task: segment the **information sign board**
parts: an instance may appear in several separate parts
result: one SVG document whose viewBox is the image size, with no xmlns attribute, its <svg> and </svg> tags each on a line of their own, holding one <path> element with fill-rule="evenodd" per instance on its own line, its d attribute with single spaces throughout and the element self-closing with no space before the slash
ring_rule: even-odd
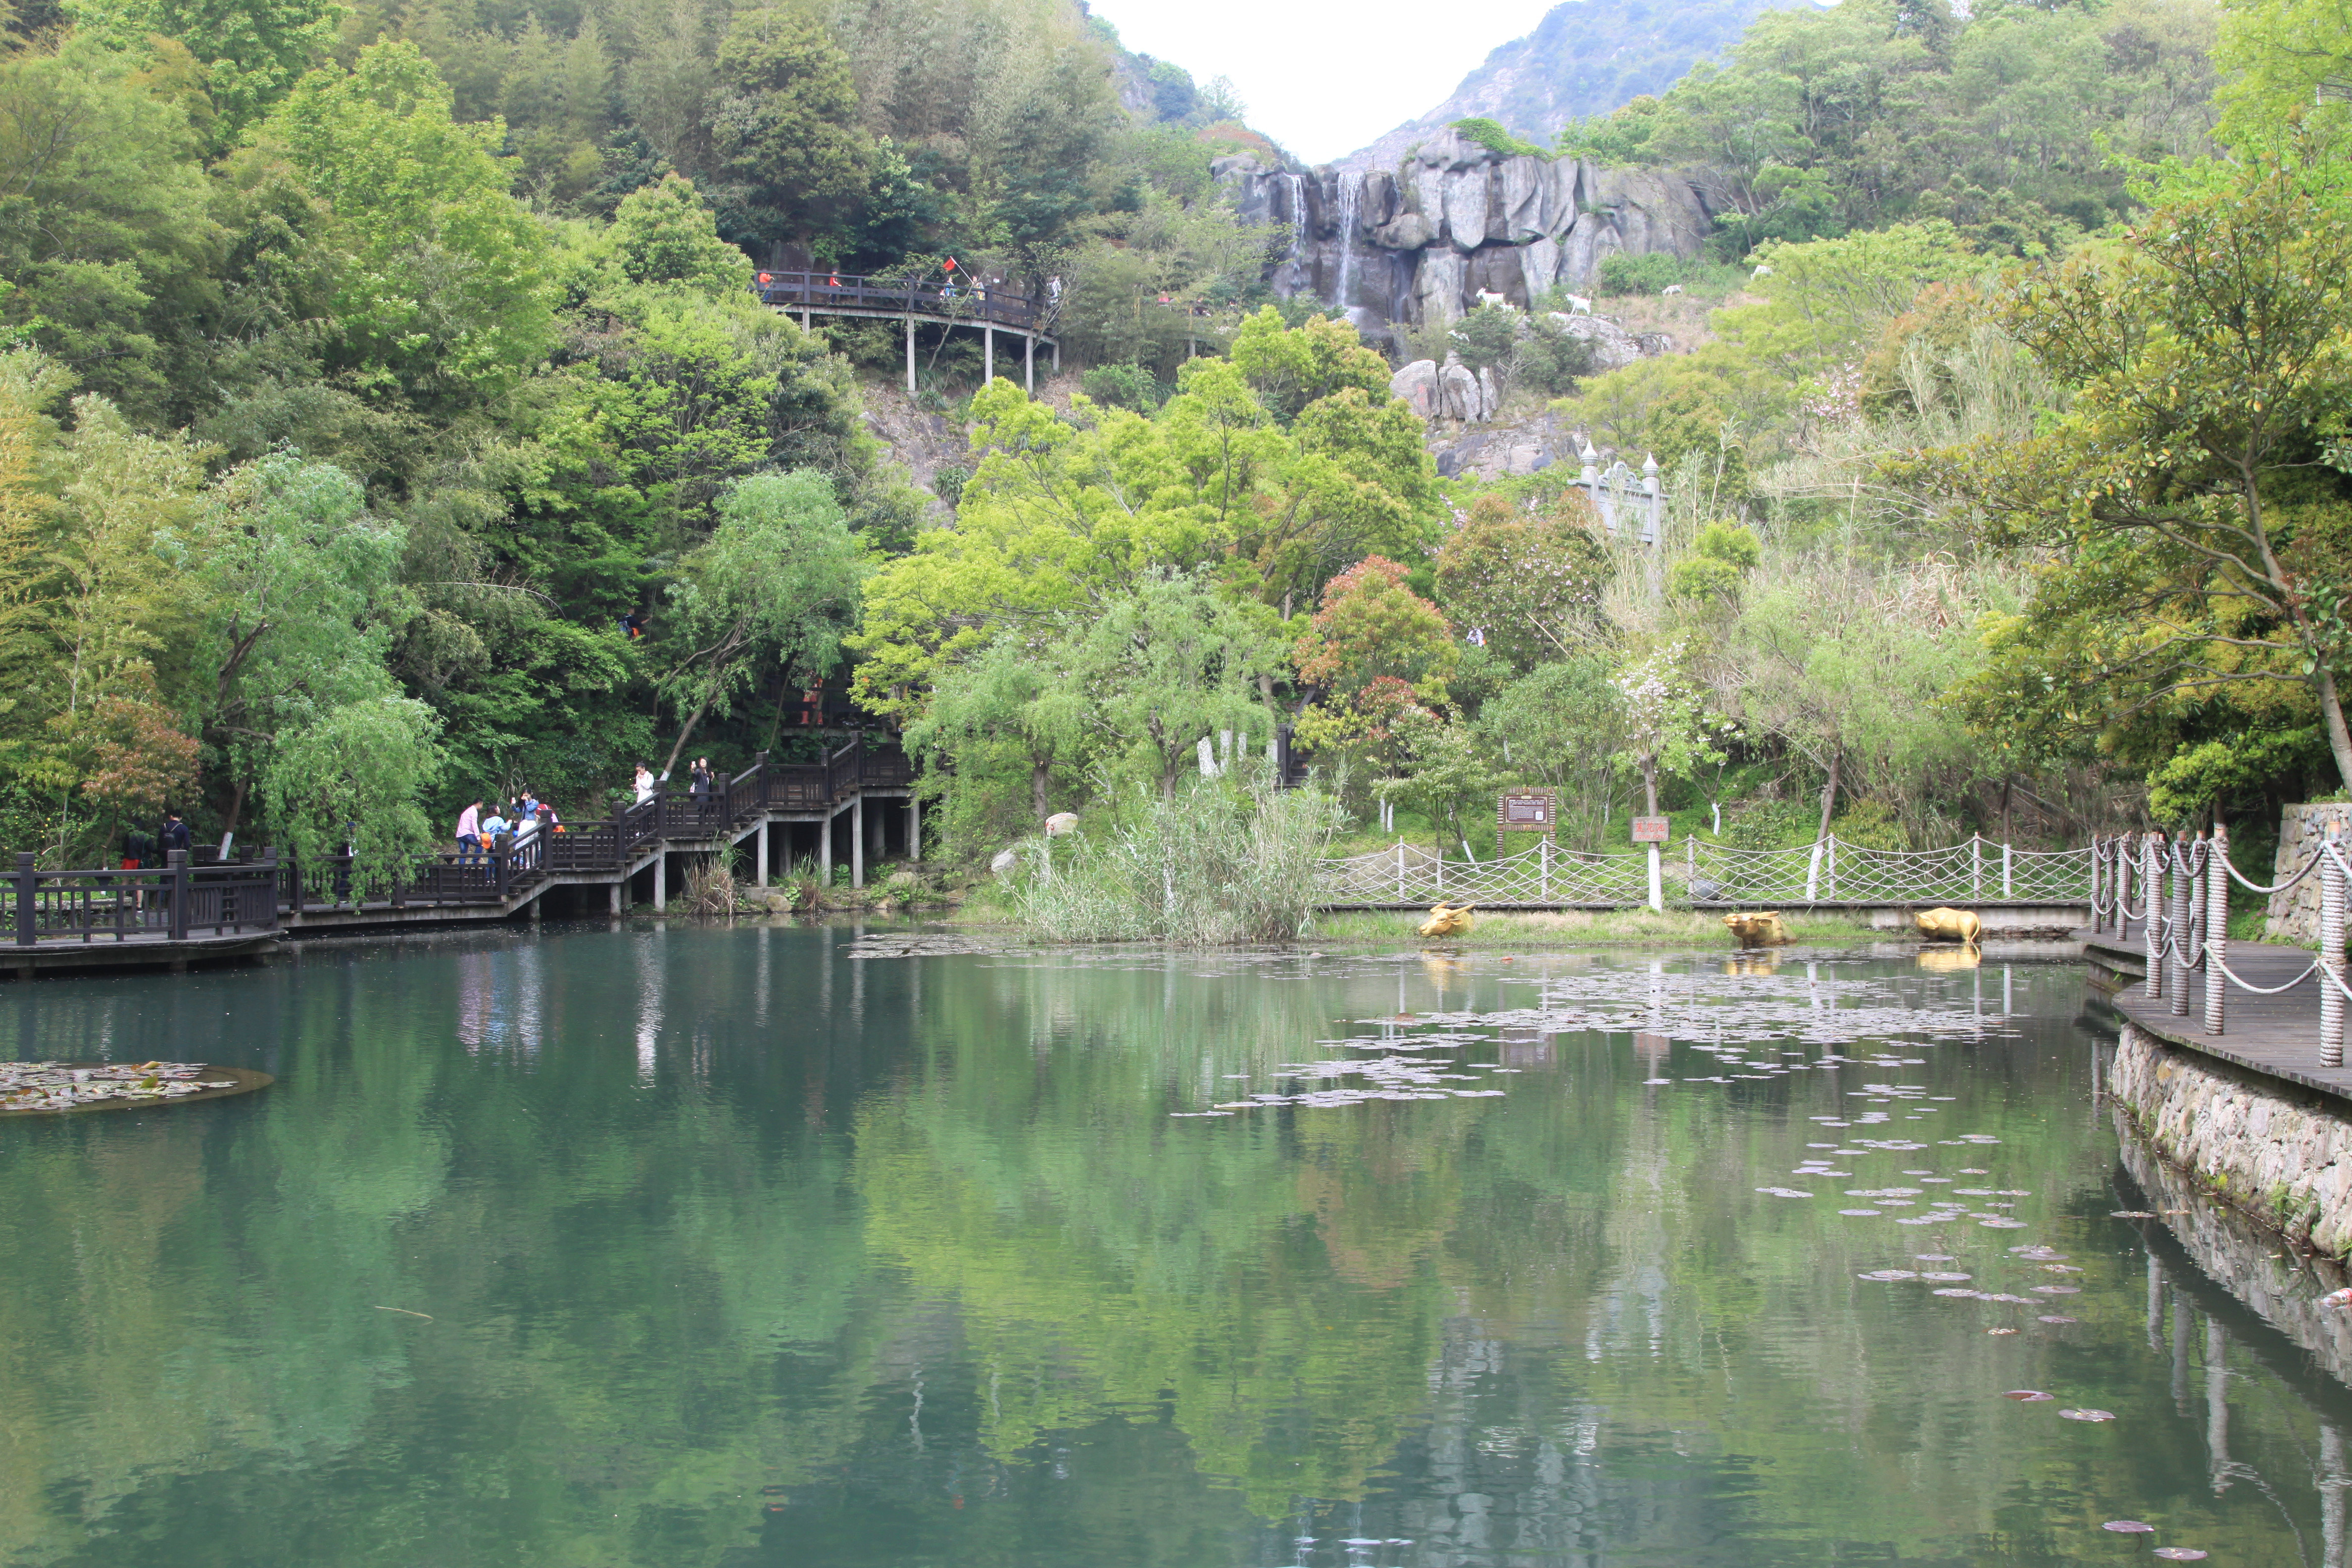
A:
<svg viewBox="0 0 2352 1568">
<path fill-rule="evenodd" d="M 1638 844 L 1664 844 L 1669 841 L 1670 818 L 1663 816 L 1636 816 L 1632 819 L 1632 842 Z"/>
<path fill-rule="evenodd" d="M 1498 795 L 1498 832 L 1538 832 L 1549 836 L 1555 832 L 1558 816 L 1556 791 L 1549 789 L 1529 789 L 1506 792 Z"/>
</svg>

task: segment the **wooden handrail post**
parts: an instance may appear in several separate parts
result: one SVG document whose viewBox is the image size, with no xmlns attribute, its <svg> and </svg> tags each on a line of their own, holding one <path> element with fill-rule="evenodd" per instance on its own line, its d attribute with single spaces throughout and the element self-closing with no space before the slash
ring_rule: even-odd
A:
<svg viewBox="0 0 2352 1568">
<path fill-rule="evenodd" d="M 37 871 L 35 854 L 28 852 L 18 852 L 15 882 L 16 886 L 16 944 L 26 948 L 35 945 L 37 941 L 36 910 Z"/>
<path fill-rule="evenodd" d="M 169 936 L 172 941 L 185 941 L 188 931 L 188 912 L 190 884 L 190 869 L 188 864 L 188 850 L 175 849 L 168 853 L 168 868 L 171 880 Z"/>
</svg>

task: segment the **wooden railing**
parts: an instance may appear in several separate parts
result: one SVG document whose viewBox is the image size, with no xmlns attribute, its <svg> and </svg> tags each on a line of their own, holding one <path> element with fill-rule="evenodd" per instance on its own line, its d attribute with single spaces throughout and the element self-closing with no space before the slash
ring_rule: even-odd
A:
<svg viewBox="0 0 2352 1568">
<path fill-rule="evenodd" d="M 15 945 L 27 948 L 46 942 L 120 942 L 141 938 L 184 941 L 194 936 L 220 936 L 272 931 L 279 924 L 278 867 L 275 858 L 202 866 L 190 865 L 186 851 L 173 850 L 163 868 L 38 871 L 33 854 L 18 854 L 14 876 L 12 934 Z"/>
<path fill-rule="evenodd" d="M 760 273 L 753 288 L 761 303 L 780 308 L 914 315 L 961 323 L 1003 325 L 1024 331 L 1051 331 L 1055 312 L 1051 304 L 1000 288 L 957 281 L 950 289 L 943 282 L 820 271 L 768 271 Z"/>
<path fill-rule="evenodd" d="M 616 880 L 664 843 L 705 844 L 730 840 L 766 814 L 824 811 L 866 788 L 903 788 L 911 780 L 911 763 L 897 746 L 869 748 L 859 736 L 816 763 L 776 763 L 761 754 L 749 768 L 701 793 L 673 784 L 607 817 L 552 832 L 535 831 L 505 847 L 464 855 L 447 851 L 412 863 L 390 885 L 362 893 L 352 854 L 342 852 L 301 861 L 265 849 L 258 859 L 221 861 L 217 850 L 173 851 L 165 868 L 38 871 L 30 853 L 16 857 L 11 931 L 16 945 L 230 935 L 277 930 L 285 914 L 418 908 L 502 908 L 552 878 Z"/>
</svg>

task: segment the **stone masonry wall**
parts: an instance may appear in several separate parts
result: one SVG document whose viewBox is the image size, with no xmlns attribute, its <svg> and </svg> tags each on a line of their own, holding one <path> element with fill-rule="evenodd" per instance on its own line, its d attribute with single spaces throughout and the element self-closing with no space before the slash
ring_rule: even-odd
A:
<svg viewBox="0 0 2352 1568">
<path fill-rule="evenodd" d="M 2346 1282 L 2342 1268 L 2329 1261 L 2310 1262 L 2277 1247 L 2275 1236 L 2251 1224 L 2228 1205 L 2209 1202 L 2188 1175 L 2158 1156 L 2135 1134 L 2125 1108 L 2116 1106 L 2123 1164 L 2189 1257 L 2213 1281 L 2316 1359 L 2330 1375 L 2352 1386 L 2352 1313 L 2321 1304 L 2323 1296 Z"/>
<path fill-rule="evenodd" d="M 2352 1258 L 2352 1117 L 2327 1097 L 2290 1084 L 2263 1080 L 2226 1062 L 2169 1047 L 2126 1023 L 2108 1072 L 2108 1088 L 2141 1134 L 2161 1155 L 2191 1172 L 2207 1188 L 2259 1221 L 2332 1258 Z"/>
<path fill-rule="evenodd" d="M 2336 822 L 2343 840 L 2352 843 L 2352 803 L 2291 805 L 2284 807 L 2272 880 L 2274 884 L 2299 867 L 2324 837 L 2327 822 Z M 2265 928 L 2265 940 L 2316 945 L 2321 883 L 2315 873 L 2292 889 L 2270 895 Z"/>
</svg>

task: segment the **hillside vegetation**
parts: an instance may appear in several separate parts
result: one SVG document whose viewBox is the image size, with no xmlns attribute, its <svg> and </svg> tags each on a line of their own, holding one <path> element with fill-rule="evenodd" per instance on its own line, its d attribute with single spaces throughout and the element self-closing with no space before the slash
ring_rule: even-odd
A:
<svg viewBox="0 0 2352 1568">
<path fill-rule="evenodd" d="M 1224 90 L 1119 50 L 1105 29 L 1046 0 L 732 9 L 716 4 L 238 12 L 235 25 L 174 0 L 92 0 L 66 16 L 25 14 L 0 58 L 0 308 L 13 334 L 0 359 L 0 821 L 53 862 L 85 863 L 161 807 L 305 853 L 354 840 L 369 877 L 442 837 L 465 800 L 530 784 L 577 816 L 605 807 L 631 765 L 814 748 L 785 718 L 820 679 L 906 728 L 951 858 L 982 858 L 1059 808 L 1139 820 L 1198 788 L 1244 789 L 1278 725 L 1291 724 L 1354 820 L 1486 855 L 1496 786 L 1538 782 L 1563 791 L 1570 839 L 1613 845 L 1634 807 L 1742 843 L 2068 837 L 2135 821 L 2261 820 L 2279 797 L 2352 780 L 2341 700 L 2352 376 L 2343 104 L 2322 94 L 2352 43 L 2284 3 L 2210 14 L 2156 0 L 2085 10 L 1849 5 L 1762 16 L 1724 64 L 1571 134 L 1592 155 L 1696 169 L 1725 195 L 1719 261 L 1748 273 L 1700 351 L 1594 375 L 1551 365 L 1507 311 L 1477 312 L 1452 345 L 1506 381 L 1573 389 L 1559 411 L 1606 447 L 1660 459 L 1669 500 L 1656 548 L 1609 536 L 1560 471 L 1481 485 L 1440 481 L 1384 361 L 1347 324 L 1265 301 L 1265 264 L 1287 237 L 1240 224 L 1209 163 L 1255 139 Z M 963 273 L 1066 289 L 1062 334 L 1093 395 L 977 387 L 967 346 L 924 334 L 922 401 L 971 424 L 971 464 L 919 492 L 864 430 L 859 365 L 898 364 L 894 326 L 803 331 L 751 297 L 753 266 L 788 259 L 931 278 Z M 1231 731 L 1253 760 L 1202 783 L 1197 742 Z"/>
</svg>

